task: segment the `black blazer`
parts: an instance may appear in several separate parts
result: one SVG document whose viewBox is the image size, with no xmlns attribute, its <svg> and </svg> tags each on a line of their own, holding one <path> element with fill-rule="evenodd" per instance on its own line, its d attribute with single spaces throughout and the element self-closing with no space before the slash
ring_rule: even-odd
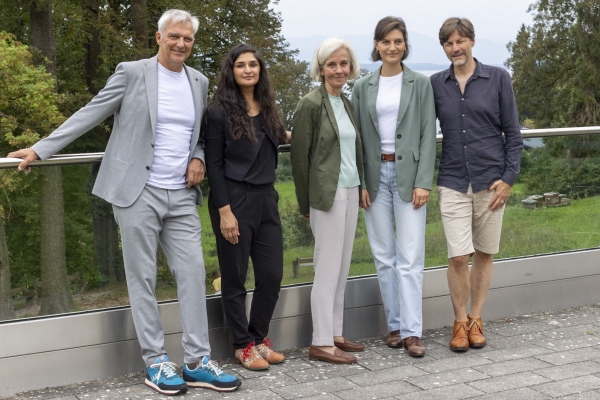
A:
<svg viewBox="0 0 600 400">
<path fill-rule="evenodd" d="M 253 164 L 262 145 L 262 140 L 252 144 L 244 139 L 234 140 L 229 131 L 228 114 L 222 106 L 210 106 L 207 115 L 204 128 L 206 171 L 211 191 L 210 195 L 218 209 L 230 203 L 225 178 L 242 182 Z M 274 145 L 276 150 L 280 144 L 269 135 L 267 129 L 263 125 L 263 130 L 267 133 L 264 140 L 268 140 Z"/>
</svg>

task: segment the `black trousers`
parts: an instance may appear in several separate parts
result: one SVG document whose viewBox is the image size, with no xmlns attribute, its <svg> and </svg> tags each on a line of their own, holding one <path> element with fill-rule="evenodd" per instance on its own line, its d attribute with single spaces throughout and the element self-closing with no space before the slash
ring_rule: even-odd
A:
<svg viewBox="0 0 600 400">
<path fill-rule="evenodd" d="M 281 223 L 278 208 L 279 195 L 271 184 L 256 186 L 228 180 L 228 190 L 231 209 L 238 222 L 239 234 L 239 242 L 235 245 L 226 240 L 220 231 L 220 213 L 209 195 L 208 204 L 212 227 L 216 238 L 217 252 L 221 276 L 221 294 L 224 311 L 233 335 L 233 345 L 235 349 L 245 348 L 249 343 L 261 344 L 268 333 L 269 325 L 278 299 L 283 273 L 283 240 Z M 247 274 L 249 257 L 251 257 L 255 276 L 255 288 L 251 308 L 249 322 L 246 315 L 246 293 L 245 282 Z"/>
</svg>

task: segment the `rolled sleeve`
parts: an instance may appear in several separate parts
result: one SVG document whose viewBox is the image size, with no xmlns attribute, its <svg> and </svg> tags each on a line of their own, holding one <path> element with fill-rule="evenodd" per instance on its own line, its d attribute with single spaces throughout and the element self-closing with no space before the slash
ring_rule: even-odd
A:
<svg viewBox="0 0 600 400">
<path fill-rule="evenodd" d="M 505 170 L 502 177 L 502 181 L 512 186 L 515 182 L 520 171 L 520 166 L 523 144 L 516 102 L 511 81 L 509 74 L 505 71 L 501 76 L 500 87 L 501 85 L 500 106 L 500 117 L 505 139 Z"/>
</svg>

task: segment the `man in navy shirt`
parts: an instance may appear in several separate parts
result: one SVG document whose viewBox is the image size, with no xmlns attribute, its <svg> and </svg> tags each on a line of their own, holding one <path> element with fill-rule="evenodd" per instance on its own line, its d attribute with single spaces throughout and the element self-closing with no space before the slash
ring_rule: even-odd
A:
<svg viewBox="0 0 600 400">
<path fill-rule="evenodd" d="M 443 24 L 439 33 L 439 40 L 452 65 L 446 70 L 431 76 L 437 114 L 443 135 L 442 150 L 437 186 L 444 229 L 448 246 L 448 282 L 455 315 L 454 327 L 450 347 L 454 351 L 464 351 L 485 346 L 481 314 L 491 279 L 493 254 L 498 253 L 504 207 L 520 169 L 521 152 L 523 147 L 517 110 L 510 77 L 507 71 L 501 68 L 484 65 L 472 56 L 472 49 L 475 44 L 475 35 L 472 23 L 467 18 L 449 18 Z M 470 257 L 474 255 L 471 273 L 468 268 Z M 471 299 L 471 310 L 467 315 L 469 295 Z"/>
</svg>

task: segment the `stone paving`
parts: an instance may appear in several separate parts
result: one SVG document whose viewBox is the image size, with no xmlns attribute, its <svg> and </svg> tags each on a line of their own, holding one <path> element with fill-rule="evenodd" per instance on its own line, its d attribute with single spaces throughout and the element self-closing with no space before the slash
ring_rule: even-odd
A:
<svg viewBox="0 0 600 400">
<path fill-rule="evenodd" d="M 359 359 L 356 365 L 345 366 L 309 361 L 306 348 L 286 351 L 287 361 L 280 365 L 272 366 L 268 372 L 250 372 L 233 363 L 231 359 L 221 360 L 220 365 L 243 379 L 243 384 L 239 391 L 224 394 L 202 389 L 192 389 L 178 398 L 209 399 L 317 399 L 321 400 L 358 399 L 442 399 L 446 400 L 471 398 L 494 399 L 600 399 L 600 304 L 590 306 L 536 313 L 491 321 L 483 324 L 489 345 L 482 349 L 473 349 L 461 354 L 454 353 L 448 349 L 451 327 L 426 331 L 422 337 L 428 353 L 423 359 L 410 358 L 405 351 L 386 347 L 382 337 L 363 339 L 366 349 L 363 353 L 356 353 Z M 15 400 L 36 399 L 58 400 L 168 399 L 143 385 L 142 372 L 117 378 L 22 393 L 5 399 Z"/>
</svg>

